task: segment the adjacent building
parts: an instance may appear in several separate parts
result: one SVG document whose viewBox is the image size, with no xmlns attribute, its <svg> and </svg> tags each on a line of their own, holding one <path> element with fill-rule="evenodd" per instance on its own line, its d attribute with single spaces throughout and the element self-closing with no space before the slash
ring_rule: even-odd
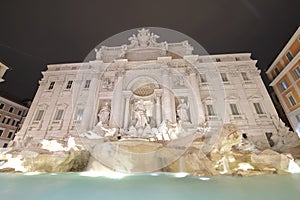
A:
<svg viewBox="0 0 300 200">
<path fill-rule="evenodd" d="M 7 147 L 9 142 L 14 139 L 16 132 L 19 131 L 24 121 L 26 115 L 28 111 L 28 107 L 4 95 L 1 95 L 0 98 L 0 148 L 3 147 Z"/>
<path fill-rule="evenodd" d="M 300 46 L 300 26 L 283 49 L 279 54 L 266 72 L 269 79 L 271 83 L 270 84 L 274 90 L 279 101 L 293 129 L 300 137 L 300 52 L 299 54 Z"/>
<path fill-rule="evenodd" d="M 82 133 L 93 132 L 109 130 L 114 134 L 126 136 L 149 138 L 164 130 L 164 123 L 171 124 L 178 130 L 173 138 L 184 136 L 190 133 L 195 133 L 204 123 L 210 126 L 206 137 L 214 137 L 218 129 L 224 124 L 234 124 L 256 144 L 265 148 L 274 145 L 270 137 L 279 133 L 274 121 L 278 121 L 278 116 L 261 78 L 260 73 L 256 66 L 257 61 L 252 59 L 250 53 L 213 55 L 192 55 L 193 48 L 188 41 L 175 43 L 157 42 L 158 36 L 146 29 L 142 29 L 129 38 L 130 44 L 113 47 L 103 46 L 96 50 L 96 60 L 80 63 L 56 64 L 48 65 L 47 71 L 42 72 L 43 76 L 36 94 L 23 126 L 16 136 L 17 141 L 31 140 L 31 145 L 39 145 L 42 139 L 54 139 L 62 141 L 66 141 L 69 136 L 75 137 L 79 143 L 82 139 Z M 10 108 L 6 107 L 8 114 Z"/>
</svg>

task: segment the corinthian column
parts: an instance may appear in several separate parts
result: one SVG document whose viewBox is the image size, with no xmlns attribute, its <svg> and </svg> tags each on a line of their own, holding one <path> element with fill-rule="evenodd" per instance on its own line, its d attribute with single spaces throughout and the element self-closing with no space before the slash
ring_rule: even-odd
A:
<svg viewBox="0 0 300 200">
<path fill-rule="evenodd" d="M 190 72 L 190 77 L 191 89 L 193 93 L 195 102 L 194 105 L 198 107 L 196 108 L 191 107 L 190 109 L 191 113 L 191 117 L 192 123 L 194 123 L 196 125 L 205 121 L 205 115 L 204 113 L 203 106 L 200 95 L 199 87 L 197 77 L 196 78 L 196 73 L 192 72 L 191 74 Z"/>
<path fill-rule="evenodd" d="M 161 123 L 161 91 L 156 91 L 156 126 L 158 127 Z"/>
<path fill-rule="evenodd" d="M 124 115 L 123 114 L 124 118 L 123 117 L 124 121 L 123 127 L 126 131 L 128 128 L 129 117 L 129 109 L 130 99 L 132 92 L 130 91 L 123 91 L 123 94 L 125 99 L 125 103 L 124 112 L 123 111 Z"/>
<path fill-rule="evenodd" d="M 163 116 L 163 120 L 168 120 L 172 122 L 175 122 L 176 120 L 175 107 L 175 103 L 174 96 L 171 92 L 171 87 L 169 78 L 169 71 L 166 66 L 166 68 L 163 73 L 163 89 L 162 100 Z"/>
<path fill-rule="evenodd" d="M 88 130 L 92 128 L 94 125 L 94 119 L 91 118 L 95 116 L 96 116 L 96 111 L 94 110 L 95 106 L 95 102 L 97 93 L 97 88 L 99 80 L 97 79 L 97 75 L 94 75 L 91 81 L 89 90 L 89 94 L 88 94 L 86 103 L 83 115 L 82 122 L 82 127 L 84 130 Z"/>
</svg>

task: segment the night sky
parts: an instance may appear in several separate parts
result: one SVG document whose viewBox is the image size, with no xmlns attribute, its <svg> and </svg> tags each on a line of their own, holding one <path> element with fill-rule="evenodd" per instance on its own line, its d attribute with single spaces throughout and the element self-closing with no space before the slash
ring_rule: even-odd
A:
<svg viewBox="0 0 300 200">
<path fill-rule="evenodd" d="M 0 90 L 22 99 L 27 98 L 33 98 L 38 86 L 38 82 L 41 78 L 41 71 L 46 71 L 46 64 L 59 63 L 82 62 L 88 53 L 99 43 L 113 35 L 126 30 L 139 27 L 162 27 L 176 30 L 185 34 L 197 41 L 211 54 L 238 53 L 251 52 L 253 58 L 258 60 L 257 66 L 263 71 L 262 75 L 265 80 L 264 72 L 272 62 L 296 30 L 300 23 L 300 0 L 187 0 L 111 0 L 107 1 L 93 0 L 53 0 L 49 1 L 33 0 L 22 1 L 18 0 L 12 0 L 6 1 L 2 0 L 0 4 L 0 61 L 11 68 L 4 77 L 6 81 L 0 84 Z"/>
</svg>

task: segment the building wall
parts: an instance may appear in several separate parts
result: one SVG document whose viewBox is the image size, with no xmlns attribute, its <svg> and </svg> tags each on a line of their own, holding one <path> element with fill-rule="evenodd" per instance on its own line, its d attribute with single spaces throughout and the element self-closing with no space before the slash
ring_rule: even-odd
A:
<svg viewBox="0 0 300 200">
<path fill-rule="evenodd" d="M 131 61 L 123 60 L 113 63 L 104 63 L 100 61 L 92 61 L 88 63 L 77 63 L 48 65 L 48 70 L 44 72 L 42 79 L 23 126 L 17 136 L 20 140 L 30 136 L 37 146 L 42 139 L 57 139 L 65 141 L 70 135 L 80 141 L 77 128 L 80 127 L 86 131 L 92 129 L 98 121 L 97 114 L 104 100 L 119 102 L 111 105 L 113 110 L 111 114 L 117 120 L 112 120 L 109 126 L 117 126 L 122 128 L 126 120 L 122 116 L 126 110 L 126 94 L 132 78 L 146 75 L 173 88 L 177 96 L 184 96 L 192 104 L 200 106 L 197 111 L 190 109 L 190 116 L 198 120 L 192 119 L 190 129 L 196 128 L 204 118 L 212 127 L 217 124 L 230 123 L 237 125 L 239 129 L 248 134 L 250 138 L 265 147 L 269 145 L 265 134 L 269 132 L 276 134 L 276 128 L 273 120 L 278 120 L 278 116 L 260 76 L 260 72 L 256 67 L 256 61 L 251 59 L 249 54 L 223 54 L 225 55 L 202 56 L 193 55 L 175 59 L 168 57 L 160 57 L 156 60 L 144 61 Z M 173 67 L 185 74 L 183 78 L 191 82 L 185 85 L 192 85 L 193 94 L 200 99 L 189 96 L 189 89 L 175 88 L 176 73 L 166 73 L 165 68 Z M 170 121 L 176 120 L 175 113 L 176 101 L 173 96 L 165 106 L 172 105 Z M 215 111 L 215 115 L 209 115 L 207 105 L 212 105 Z M 195 73 L 191 71 L 188 63 L 193 63 L 197 70 Z M 223 81 L 220 73 L 225 73 L 229 81 Z M 200 74 L 205 74 L 207 82 L 201 81 Z M 261 112 L 256 111 L 254 103 L 259 104 Z M 168 99 L 157 96 L 163 104 Z M 237 109 L 237 113 L 233 113 L 232 108 L 233 103 Z M 89 87 L 85 88 L 87 79 L 91 81 Z M 79 118 L 77 113 L 81 110 L 85 110 Z M 60 117 L 56 118 L 59 110 L 63 110 Z M 109 65 L 112 70 L 103 72 Z M 67 88 L 69 81 L 73 81 L 70 88 Z M 111 82 L 113 86 L 111 90 L 107 88 Z M 76 126 L 79 122 L 83 126 Z M 121 93 L 121 96 L 114 96 Z"/>
<path fill-rule="evenodd" d="M 300 46 L 300 27 L 298 29 L 277 57 L 273 63 L 269 68 L 267 72 L 268 77 L 271 82 L 269 86 L 272 86 L 289 121 L 294 131 L 300 135 L 300 99 L 300 80 L 299 75 L 297 78 L 296 71 L 300 73 L 300 52 L 299 54 Z M 288 58 L 288 52 L 291 55 Z"/>
<path fill-rule="evenodd" d="M 0 96 L 0 147 L 4 147 L 8 145 L 9 141 L 13 140 L 15 136 L 15 133 L 19 130 L 22 125 L 24 118 L 27 114 L 28 108 L 20 104 L 14 102 L 6 98 Z"/>
</svg>

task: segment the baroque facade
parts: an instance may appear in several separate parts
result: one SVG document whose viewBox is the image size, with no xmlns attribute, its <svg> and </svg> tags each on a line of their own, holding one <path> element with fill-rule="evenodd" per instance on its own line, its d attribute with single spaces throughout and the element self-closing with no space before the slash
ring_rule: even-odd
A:
<svg viewBox="0 0 300 200">
<path fill-rule="evenodd" d="M 130 44 L 114 47 L 103 46 L 96 50 L 96 59 L 88 62 L 48 65 L 47 71 L 43 72 L 43 76 L 23 127 L 17 135 L 16 140 L 23 141 L 30 140 L 32 144 L 38 145 L 43 139 L 67 140 L 69 136 L 75 137 L 78 142 L 85 138 L 95 138 L 100 137 L 104 134 L 126 138 L 157 138 L 164 128 L 173 129 L 164 139 L 175 139 L 196 132 L 202 127 L 207 127 L 207 137 L 213 137 L 224 124 L 234 124 L 256 144 L 262 147 L 269 147 L 275 144 L 271 137 L 279 133 L 275 122 L 280 121 L 260 76 L 260 72 L 255 65 L 257 61 L 250 59 L 250 53 L 214 55 L 192 55 L 193 48 L 188 41 L 175 43 L 157 42 L 158 36 L 143 28 L 129 38 Z"/>
<path fill-rule="evenodd" d="M 300 136 L 300 52 L 300 26 L 292 37 L 274 61 L 266 72 L 270 81 L 271 81 L 270 85 L 274 90 L 277 97 L 294 131 Z"/>
</svg>

